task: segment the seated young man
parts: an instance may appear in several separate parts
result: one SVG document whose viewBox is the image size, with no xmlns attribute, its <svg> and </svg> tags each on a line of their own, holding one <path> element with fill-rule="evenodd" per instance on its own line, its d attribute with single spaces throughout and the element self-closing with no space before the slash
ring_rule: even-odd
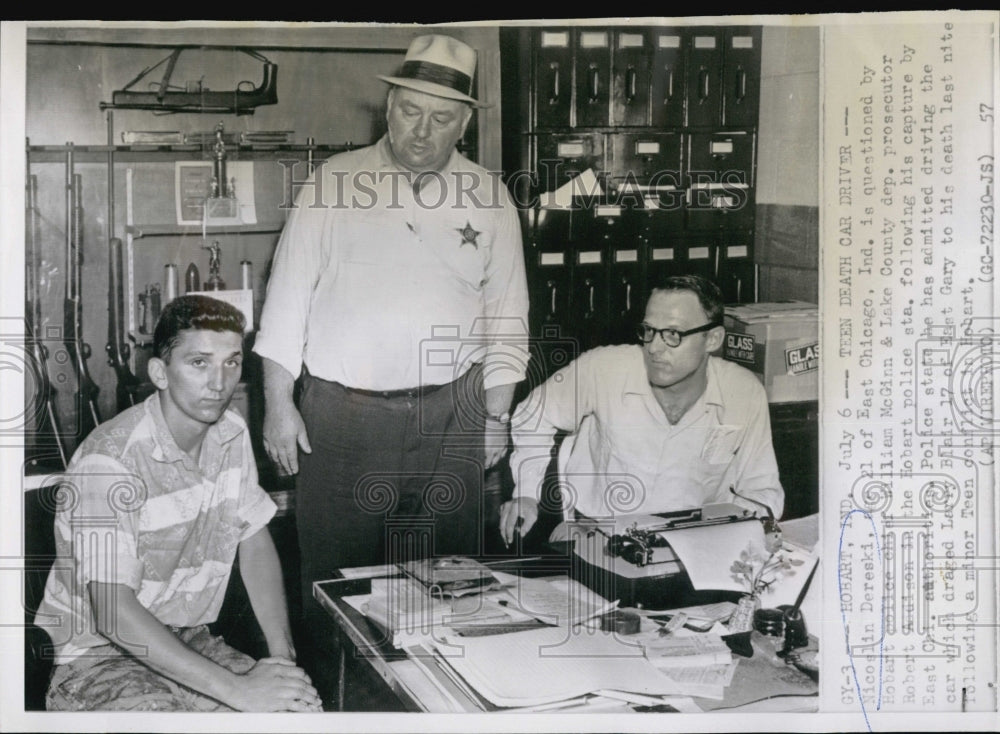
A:
<svg viewBox="0 0 1000 734">
<path fill-rule="evenodd" d="M 52 636 L 56 663 L 46 699 L 48 710 L 319 711 L 321 703 L 306 673 L 296 665 L 278 557 L 266 526 L 277 508 L 259 485 L 247 426 L 238 413 L 226 410 L 241 376 L 244 317 L 234 306 L 205 296 L 179 296 L 165 308 L 157 324 L 148 373 L 158 392 L 96 428 L 77 449 L 67 470 L 55 524 L 58 557 L 49 578 L 35 622 Z M 242 576 L 254 611 L 267 642 L 270 657 L 255 661 L 209 633 L 208 626 L 219 614 L 237 551 Z"/>
<path fill-rule="evenodd" d="M 589 351 L 539 385 L 517 409 L 511 419 L 513 450 L 510 461 L 515 484 L 513 499 L 502 507 L 500 532 L 509 544 L 516 530 L 525 535 L 538 518 L 538 502 L 557 431 L 568 432 L 560 451 L 558 465 L 564 506 L 592 519 L 689 509 L 712 503 L 732 502 L 762 513 L 764 504 L 779 518 L 785 502 L 773 449 L 766 392 L 756 376 L 742 367 L 712 355 L 724 340 L 722 293 L 713 283 L 698 276 L 669 277 L 648 299 L 643 323 L 637 328 L 640 344 L 600 347 Z"/>
</svg>

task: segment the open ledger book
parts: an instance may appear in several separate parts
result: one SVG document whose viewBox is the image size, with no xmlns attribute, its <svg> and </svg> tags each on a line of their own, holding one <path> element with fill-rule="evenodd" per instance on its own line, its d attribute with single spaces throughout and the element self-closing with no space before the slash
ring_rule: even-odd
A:
<svg viewBox="0 0 1000 734">
<path fill-rule="evenodd" d="M 501 633 L 544 626 L 566 626 L 576 624 L 614 609 L 617 602 L 609 602 L 577 582 L 564 578 L 551 580 L 524 578 L 496 571 L 486 585 L 465 587 L 444 593 L 436 583 L 430 585 L 408 574 L 372 579 L 370 593 L 343 599 L 392 635 L 392 644 L 398 647 L 417 642 L 423 637 L 454 633 L 466 636 Z"/>
<path fill-rule="evenodd" d="M 471 593 L 477 593 L 499 585 L 490 568 L 474 559 L 456 556 L 421 559 L 399 564 L 399 568 L 409 577 L 419 582 L 433 596 L 460 596 Z"/>
</svg>

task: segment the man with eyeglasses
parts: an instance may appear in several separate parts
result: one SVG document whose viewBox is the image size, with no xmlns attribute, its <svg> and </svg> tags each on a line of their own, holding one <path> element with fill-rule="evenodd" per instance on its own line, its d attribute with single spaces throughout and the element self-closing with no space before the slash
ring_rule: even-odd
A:
<svg viewBox="0 0 1000 734">
<path fill-rule="evenodd" d="M 563 506 L 589 518 L 680 510 L 717 502 L 734 502 L 760 512 L 759 501 L 780 517 L 784 500 L 772 444 L 766 392 L 757 377 L 743 367 L 714 356 L 724 340 L 722 295 L 712 282 L 697 276 L 674 276 L 653 291 L 637 333 L 640 344 L 601 347 L 588 351 L 539 386 L 516 409 L 511 421 L 514 450 L 510 460 L 515 486 L 512 500 L 503 506 L 500 529 L 506 543 L 512 543 L 515 533 L 526 534 L 538 518 L 538 501 L 557 432 L 567 432 L 557 457 Z"/>
</svg>

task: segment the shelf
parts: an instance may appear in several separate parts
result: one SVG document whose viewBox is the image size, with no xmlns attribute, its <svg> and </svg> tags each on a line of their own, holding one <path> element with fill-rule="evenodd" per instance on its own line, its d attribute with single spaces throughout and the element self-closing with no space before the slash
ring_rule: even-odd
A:
<svg viewBox="0 0 1000 734">
<path fill-rule="evenodd" d="M 204 233 L 213 234 L 273 234 L 282 232 L 284 223 L 259 223 L 257 224 L 242 224 L 210 225 L 203 228 L 201 225 L 178 225 L 174 224 L 158 225 L 126 225 L 126 232 L 136 239 L 159 236 L 200 236 Z"/>
<path fill-rule="evenodd" d="M 194 159 L 212 159 L 212 147 L 198 144 L 176 144 L 167 145 L 29 145 L 27 149 L 30 162 L 42 163 L 63 162 L 68 151 L 72 148 L 76 160 L 83 162 L 106 162 L 108 155 L 112 153 L 117 163 L 181 158 Z M 228 160 L 240 160 L 265 159 L 280 154 L 301 154 L 304 160 L 310 151 L 318 158 L 324 158 L 337 153 L 352 150 L 360 146 L 349 142 L 345 144 L 325 144 L 319 145 L 297 144 L 267 144 L 235 145 L 226 148 Z"/>
<path fill-rule="evenodd" d="M 142 334 L 130 329 L 128 331 L 128 337 L 136 346 L 140 347 L 151 346 L 153 341 L 153 334 Z"/>
</svg>

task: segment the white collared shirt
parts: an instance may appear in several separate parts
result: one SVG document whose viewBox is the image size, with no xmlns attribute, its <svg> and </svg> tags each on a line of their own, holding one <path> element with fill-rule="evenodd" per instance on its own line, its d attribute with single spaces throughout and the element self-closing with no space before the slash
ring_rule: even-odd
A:
<svg viewBox="0 0 1000 734">
<path fill-rule="evenodd" d="M 784 500 L 772 444 L 766 392 L 758 379 L 745 368 L 712 356 L 708 361 L 706 390 L 674 426 L 669 423 L 648 382 L 641 347 L 634 344 L 591 349 L 538 387 L 519 405 L 512 418 L 514 495 L 538 499 L 557 430 L 569 432 L 558 455 L 563 503 L 592 518 L 680 510 L 717 502 L 734 502 L 760 512 L 761 508 L 732 497 L 730 487 L 767 505 L 780 517 Z"/>
<path fill-rule="evenodd" d="M 298 376 L 303 364 L 313 376 L 361 389 L 390 390 L 453 382 L 475 362 L 484 362 L 485 387 L 521 381 L 527 362 L 527 292 L 519 217 L 500 179 L 454 151 L 443 172 L 425 175 L 416 194 L 409 180 L 416 175 L 400 169 L 393 161 L 386 137 L 370 147 L 333 156 L 315 171 L 323 185 L 307 184 L 301 191 L 278 244 L 254 350 Z"/>
</svg>

